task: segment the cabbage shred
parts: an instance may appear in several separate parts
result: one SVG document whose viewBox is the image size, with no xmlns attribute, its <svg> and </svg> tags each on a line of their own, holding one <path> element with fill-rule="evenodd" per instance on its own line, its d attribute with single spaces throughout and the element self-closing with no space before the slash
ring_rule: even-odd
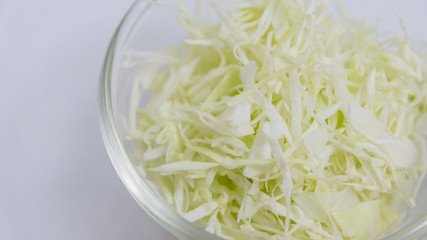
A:
<svg viewBox="0 0 427 240">
<path fill-rule="evenodd" d="M 383 37 L 375 27 L 350 20 L 337 20 L 327 13 L 328 1 L 267 0 L 247 0 L 232 4 L 238 9 L 233 12 L 225 11 L 221 6 L 225 1 L 209 1 L 221 18 L 220 24 L 205 24 L 189 14 L 185 5 L 179 1 L 176 6 L 180 13 L 178 20 L 189 36 L 177 47 L 166 53 L 144 53 L 131 50 L 127 55 L 142 72 L 136 80 L 135 88 L 151 91 L 152 97 L 144 108 L 136 110 L 137 119 L 130 119 L 129 137 L 145 152 L 140 156 L 144 175 L 153 182 L 167 203 L 177 210 L 187 220 L 201 224 L 208 231 L 226 239 L 373 239 L 381 236 L 396 223 L 402 202 L 411 207 L 415 206 L 414 198 L 427 166 L 425 135 L 427 131 L 427 65 L 424 57 L 409 47 L 409 39 L 390 35 Z"/>
</svg>

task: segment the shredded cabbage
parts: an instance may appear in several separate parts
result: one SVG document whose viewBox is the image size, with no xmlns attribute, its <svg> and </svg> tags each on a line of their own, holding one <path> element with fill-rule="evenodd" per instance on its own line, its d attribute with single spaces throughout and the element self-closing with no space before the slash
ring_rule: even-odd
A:
<svg viewBox="0 0 427 240">
<path fill-rule="evenodd" d="M 427 133 L 427 71 L 426 58 L 409 47 L 409 39 L 396 36 L 381 39 L 377 28 L 350 20 L 337 20 L 327 13 L 328 1 L 271 0 L 219 1 L 206 1 L 214 7 L 221 20 L 220 24 L 205 24 L 196 17 L 192 17 L 184 4 L 178 0 L 179 22 L 190 34 L 181 45 L 166 53 L 128 52 L 127 65 L 141 67 L 135 87 L 151 91 L 151 99 L 145 107 L 137 110 L 133 102 L 131 108 L 129 137 L 142 148 L 141 163 L 145 176 L 155 184 L 166 201 L 188 220 L 202 224 L 207 231 L 227 239 L 370 239 L 379 238 L 397 222 L 402 201 L 412 207 L 418 186 L 426 171 L 427 159 L 425 137 Z M 231 13 L 220 6 L 228 4 L 238 9 Z M 134 102 L 139 102 L 139 95 L 133 95 Z"/>
</svg>

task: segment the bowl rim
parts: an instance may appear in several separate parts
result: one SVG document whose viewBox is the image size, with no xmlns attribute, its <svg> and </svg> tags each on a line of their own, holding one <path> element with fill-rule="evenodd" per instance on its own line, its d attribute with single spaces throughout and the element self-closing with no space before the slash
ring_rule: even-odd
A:
<svg viewBox="0 0 427 240">
<path fill-rule="evenodd" d="M 99 79 L 98 92 L 98 110 L 100 129 L 105 146 L 111 161 L 118 175 L 128 191 L 143 209 L 157 222 L 168 231 L 180 239 L 205 239 L 220 240 L 221 238 L 207 232 L 193 223 L 188 221 L 175 211 L 155 194 L 150 188 L 145 181 L 142 180 L 135 167 L 131 162 L 119 137 L 118 123 L 114 116 L 115 112 L 113 99 L 112 82 L 116 75 L 115 68 L 116 62 L 120 60 L 120 52 L 140 18 L 151 6 L 148 1 L 140 0 L 135 0 L 122 19 L 115 31 L 108 47 Z M 427 215 L 423 217 L 379 240 L 399 240 L 403 239 L 412 240 L 420 239 L 427 234 Z"/>
</svg>

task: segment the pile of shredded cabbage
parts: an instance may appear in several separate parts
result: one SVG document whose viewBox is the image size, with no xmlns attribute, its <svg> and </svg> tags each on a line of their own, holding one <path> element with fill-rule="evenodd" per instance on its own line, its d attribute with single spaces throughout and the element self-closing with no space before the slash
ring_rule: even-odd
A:
<svg viewBox="0 0 427 240">
<path fill-rule="evenodd" d="M 188 220 L 203 225 L 207 231 L 227 239 L 371 239 L 382 236 L 398 220 L 401 204 L 415 206 L 414 197 L 425 173 L 427 164 L 425 136 L 427 132 L 427 72 L 426 57 L 408 47 L 409 39 L 391 34 L 382 34 L 373 26 L 348 20 L 337 20 L 327 13 L 328 1 L 272 0 L 249 0 L 233 3 L 237 10 L 229 12 L 220 7 L 227 1 L 207 1 L 213 6 L 221 19 L 220 24 L 205 24 L 189 14 L 189 10 L 179 1 L 175 7 L 179 10 L 179 23 L 189 32 L 182 44 L 165 53 L 128 52 L 129 60 L 142 71 L 135 82 L 128 136 L 141 148 L 141 172 L 150 180 L 167 202 Z M 140 89 L 152 91 L 150 100 L 143 110 L 136 108 L 140 97 L 137 93 Z"/>
</svg>

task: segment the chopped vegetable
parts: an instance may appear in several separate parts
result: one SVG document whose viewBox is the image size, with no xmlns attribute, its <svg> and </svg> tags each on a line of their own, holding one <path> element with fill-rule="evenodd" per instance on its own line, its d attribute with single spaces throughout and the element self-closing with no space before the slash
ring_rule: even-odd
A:
<svg viewBox="0 0 427 240">
<path fill-rule="evenodd" d="M 137 118 L 129 119 L 129 137 L 145 150 L 140 159 L 145 176 L 158 186 L 166 201 L 188 220 L 204 225 L 207 231 L 227 239 L 370 239 L 380 237 L 396 223 L 402 203 L 414 207 L 417 188 L 426 171 L 427 162 L 425 137 L 427 133 L 427 67 L 425 57 L 409 47 L 410 40 L 397 37 L 381 38 L 377 28 L 350 20 L 337 20 L 327 13 L 328 1 L 267 0 L 229 2 L 238 10 L 230 12 L 221 7 L 226 1 L 206 1 L 215 8 L 222 22 L 211 25 L 189 15 L 185 5 L 178 1 L 179 21 L 189 34 L 182 44 L 167 53 L 153 53 L 129 52 L 128 66 L 142 66 L 135 86 L 151 92 L 151 99 L 143 109 L 135 110 L 140 97 L 134 94 L 130 117 L 137 114 Z"/>
</svg>

